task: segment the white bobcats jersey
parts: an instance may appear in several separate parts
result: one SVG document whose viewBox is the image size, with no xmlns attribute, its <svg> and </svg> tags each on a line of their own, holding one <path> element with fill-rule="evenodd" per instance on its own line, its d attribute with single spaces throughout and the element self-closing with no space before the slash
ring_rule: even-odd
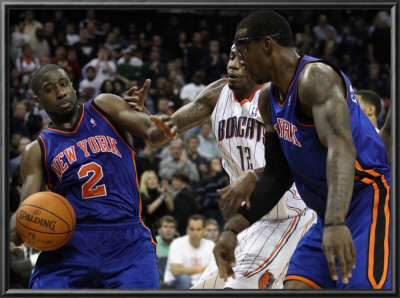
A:
<svg viewBox="0 0 400 298">
<path fill-rule="evenodd" d="M 264 167 L 265 163 L 264 137 L 265 131 L 265 127 L 258 108 L 258 104 L 261 85 L 256 90 L 250 97 L 239 102 L 235 97 L 233 91 L 226 85 L 221 92 L 211 117 L 213 131 L 218 144 L 218 148 L 221 154 L 223 167 L 230 177 L 231 183 L 247 170 Z M 264 218 L 269 219 L 284 219 L 298 215 L 297 210 L 303 210 L 306 206 L 302 200 L 293 200 L 293 196 L 289 196 L 285 193 L 279 202 Z M 294 191 L 297 191 L 293 184 Z"/>
</svg>

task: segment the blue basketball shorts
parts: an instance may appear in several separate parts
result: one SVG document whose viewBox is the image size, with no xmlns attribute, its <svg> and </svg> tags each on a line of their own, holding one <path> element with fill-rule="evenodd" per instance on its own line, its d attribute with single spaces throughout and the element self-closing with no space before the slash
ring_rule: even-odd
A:
<svg viewBox="0 0 400 298">
<path fill-rule="evenodd" d="M 322 237 L 324 229 L 322 219 L 319 215 L 317 221 L 300 241 L 291 259 L 285 281 L 294 280 L 305 282 L 314 288 L 327 289 L 391 289 L 391 245 L 390 200 L 389 196 L 390 174 L 382 179 L 383 183 L 376 181 L 359 192 L 352 200 L 346 220 L 347 225 L 351 232 L 356 251 L 355 269 L 352 270 L 352 277 L 347 285 L 341 282 L 339 267 L 337 264 L 338 281 L 331 280 L 326 259 L 322 249 Z"/>
<path fill-rule="evenodd" d="M 52 289 L 87 289 L 92 288 L 147 289 L 160 289 L 160 276 L 157 263 L 156 246 L 147 227 L 143 226 L 139 219 L 134 221 L 110 225 L 106 224 L 78 224 L 71 239 L 65 246 L 53 251 L 41 252 L 31 277 L 29 288 Z"/>
</svg>

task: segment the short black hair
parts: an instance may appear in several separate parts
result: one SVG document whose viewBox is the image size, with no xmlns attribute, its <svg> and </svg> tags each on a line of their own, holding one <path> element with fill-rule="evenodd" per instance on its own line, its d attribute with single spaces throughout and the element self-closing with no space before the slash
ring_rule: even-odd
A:
<svg viewBox="0 0 400 298">
<path fill-rule="evenodd" d="M 371 105 L 374 105 L 375 107 L 375 115 L 377 118 L 380 114 L 382 109 L 382 104 L 380 96 L 375 92 L 371 90 L 358 90 L 354 92 L 356 93 L 354 94 L 359 95 L 362 97 L 362 100 Z"/>
<path fill-rule="evenodd" d="M 203 215 L 199 214 L 194 214 L 188 217 L 188 222 L 187 222 L 189 226 L 190 219 L 191 220 L 201 220 L 203 224 L 203 228 L 205 227 L 206 219 Z"/>
<path fill-rule="evenodd" d="M 186 172 L 180 171 L 176 171 L 172 176 L 173 180 L 174 178 L 179 180 L 187 184 L 190 182 L 190 178 L 189 178 L 188 174 L 184 173 Z"/>
<path fill-rule="evenodd" d="M 42 78 L 46 73 L 50 71 L 57 70 L 61 69 L 61 70 L 65 71 L 63 68 L 58 65 L 54 64 L 47 64 L 37 69 L 39 70 L 35 71 L 32 77 L 32 89 L 35 95 L 38 95 L 39 90 L 41 85 L 40 83 Z"/>
<path fill-rule="evenodd" d="M 258 11 L 249 15 L 239 22 L 236 28 L 236 31 L 243 29 L 247 29 L 248 37 L 264 36 L 269 36 L 274 35 L 279 33 L 279 37 L 273 37 L 281 46 L 290 47 L 294 47 L 293 37 L 290 25 L 285 18 L 281 15 L 274 11 Z"/>
</svg>

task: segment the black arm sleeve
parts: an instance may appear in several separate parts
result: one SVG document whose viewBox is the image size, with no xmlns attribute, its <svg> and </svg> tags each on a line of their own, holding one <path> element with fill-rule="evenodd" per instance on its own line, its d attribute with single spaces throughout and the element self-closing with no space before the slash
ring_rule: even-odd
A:
<svg viewBox="0 0 400 298">
<path fill-rule="evenodd" d="M 245 205 L 238 209 L 237 213 L 242 215 L 252 224 L 269 212 L 278 202 L 283 195 L 290 187 L 293 183 L 294 180 L 288 164 L 280 146 L 280 142 L 277 133 L 266 132 L 265 137 L 265 154 L 266 164 L 263 172 L 250 197 L 251 209 L 247 210 Z"/>
</svg>

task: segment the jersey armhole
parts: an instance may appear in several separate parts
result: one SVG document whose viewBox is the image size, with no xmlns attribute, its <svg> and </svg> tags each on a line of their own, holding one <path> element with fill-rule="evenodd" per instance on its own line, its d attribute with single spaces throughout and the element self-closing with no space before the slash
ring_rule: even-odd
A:
<svg viewBox="0 0 400 298">
<path fill-rule="evenodd" d="M 38 141 L 40 147 L 41 155 L 41 160 L 42 168 L 46 170 L 43 171 L 43 176 L 44 180 L 46 183 L 46 185 L 49 185 L 49 179 L 48 170 L 45 159 L 46 159 L 45 150 L 45 145 L 44 145 L 42 137 L 38 136 L 36 140 Z"/>
</svg>

